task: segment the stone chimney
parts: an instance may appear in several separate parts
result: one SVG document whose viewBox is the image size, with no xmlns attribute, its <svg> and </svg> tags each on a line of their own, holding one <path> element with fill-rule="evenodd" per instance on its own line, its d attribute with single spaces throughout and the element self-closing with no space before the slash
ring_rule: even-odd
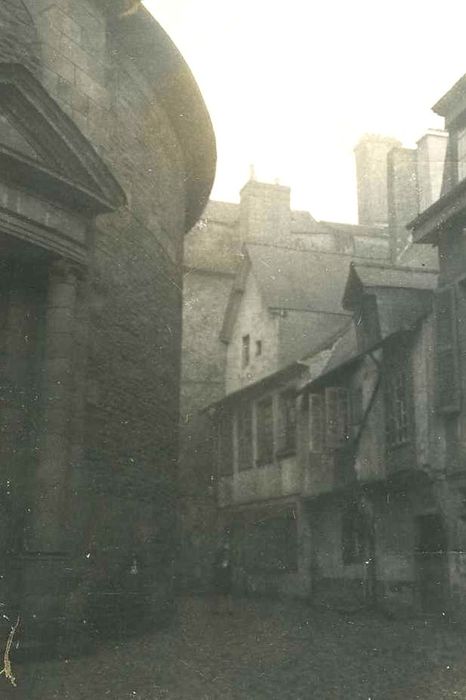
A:
<svg viewBox="0 0 466 700">
<path fill-rule="evenodd" d="M 387 178 L 387 158 L 389 151 L 395 147 L 401 147 L 401 143 L 396 139 L 379 135 L 366 134 L 360 140 L 354 150 L 355 154 L 358 196 L 358 215 L 359 223 L 363 225 L 381 225 L 388 223 Z"/>
<path fill-rule="evenodd" d="M 419 195 L 419 211 L 422 212 L 440 197 L 448 138 L 448 132 L 441 130 L 429 129 L 425 135 L 417 142 L 417 172 Z"/>
<path fill-rule="evenodd" d="M 276 242 L 281 239 L 289 237 L 291 230 L 290 188 L 277 184 L 271 184 L 259 182 L 251 178 L 242 189 L 240 193 L 240 233 L 242 242 L 250 241 L 261 242 Z"/>
<path fill-rule="evenodd" d="M 419 199 L 417 169 L 417 150 L 400 147 L 393 147 L 387 155 L 387 189 L 388 219 L 391 249 L 392 261 L 395 263 L 400 253 L 408 246 L 410 235 L 405 225 L 419 213 Z"/>
</svg>

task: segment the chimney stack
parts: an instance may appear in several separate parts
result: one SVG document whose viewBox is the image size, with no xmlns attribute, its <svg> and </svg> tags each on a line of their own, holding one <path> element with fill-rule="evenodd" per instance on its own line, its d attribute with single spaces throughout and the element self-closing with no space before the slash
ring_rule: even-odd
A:
<svg viewBox="0 0 466 700">
<path fill-rule="evenodd" d="M 410 235 L 406 227 L 407 223 L 417 216 L 419 209 L 419 197 L 417 173 L 417 150 L 400 147 L 393 147 L 387 155 L 387 181 L 388 215 L 389 230 L 392 260 L 395 264 L 400 254 L 408 247 Z"/>
<path fill-rule="evenodd" d="M 419 211 L 422 212 L 440 197 L 448 138 L 448 132 L 441 130 L 429 129 L 425 135 L 417 142 L 417 173 L 419 192 Z"/>
<path fill-rule="evenodd" d="M 401 147 L 401 143 L 396 139 L 379 135 L 365 134 L 354 148 L 356 163 L 358 198 L 358 214 L 359 224 L 366 225 L 383 225 L 388 223 L 387 178 L 387 155 L 395 147 Z"/>
<path fill-rule="evenodd" d="M 281 185 L 277 183 L 273 184 L 259 182 L 251 178 L 242 189 L 240 193 L 240 233 L 242 242 L 248 242 L 274 243 L 281 239 L 289 237 L 291 230 L 290 188 Z"/>
</svg>

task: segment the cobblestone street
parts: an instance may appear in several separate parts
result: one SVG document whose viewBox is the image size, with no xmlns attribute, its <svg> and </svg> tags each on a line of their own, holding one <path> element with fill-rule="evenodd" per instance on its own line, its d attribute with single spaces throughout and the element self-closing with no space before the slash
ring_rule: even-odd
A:
<svg viewBox="0 0 466 700">
<path fill-rule="evenodd" d="M 233 615 L 217 614 L 211 600 L 200 599 L 183 599 L 177 622 L 171 629 L 126 642 L 114 642 L 102 647 L 92 656 L 67 661 L 26 664 L 13 663 L 18 686 L 14 689 L 1 677 L 1 698 L 19 698 L 23 700 L 83 700 L 111 698 L 115 700 L 156 700 L 166 698 L 175 700 L 258 699 L 264 698 L 364 700 L 439 700 L 445 698 L 466 698 L 466 631 L 445 623 L 430 621 L 390 621 L 363 615 L 347 616 L 336 613 L 313 609 L 301 603 L 248 600 L 236 601 Z"/>
</svg>

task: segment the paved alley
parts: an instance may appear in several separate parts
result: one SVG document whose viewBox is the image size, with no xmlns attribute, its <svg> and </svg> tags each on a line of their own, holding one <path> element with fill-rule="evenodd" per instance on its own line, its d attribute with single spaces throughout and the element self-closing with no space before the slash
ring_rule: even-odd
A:
<svg viewBox="0 0 466 700">
<path fill-rule="evenodd" d="M 188 598 L 181 601 L 177 622 L 170 629 L 136 639 L 108 643 L 91 656 L 71 660 L 13 665 L 18 687 L 13 689 L 0 676 L 0 697 L 24 700 L 137 700 L 227 700 L 276 698 L 282 700 L 440 700 L 444 698 L 466 698 L 466 631 L 445 623 L 421 620 L 391 621 L 362 614 L 350 616 L 314 609 L 302 603 L 253 600 L 236 601 L 233 615 L 215 614 L 211 600 Z"/>
</svg>

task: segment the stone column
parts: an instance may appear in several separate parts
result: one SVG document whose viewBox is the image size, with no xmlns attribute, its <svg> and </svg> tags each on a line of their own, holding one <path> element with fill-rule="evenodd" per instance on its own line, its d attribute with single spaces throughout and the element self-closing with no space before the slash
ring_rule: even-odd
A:
<svg viewBox="0 0 466 700">
<path fill-rule="evenodd" d="M 25 648 L 46 647 L 52 648 L 60 643 L 61 629 L 67 596 L 67 570 L 69 566 L 66 549 L 66 493 L 69 476 L 73 385 L 73 334 L 78 278 L 78 268 L 61 260 L 51 264 L 49 271 L 46 318 L 46 335 L 43 368 L 42 396 L 43 420 L 39 457 L 33 487 L 32 511 L 26 551 L 21 560 L 23 587 L 21 611 Z"/>
<path fill-rule="evenodd" d="M 46 315 L 46 338 L 43 371 L 43 430 L 35 484 L 35 496 L 33 506 L 33 517 L 29 547 L 31 551 L 57 553 L 63 550 L 63 535 L 65 495 L 69 465 L 70 430 L 72 398 L 73 358 L 73 329 L 77 291 L 78 276 L 76 267 L 61 260 L 51 264 L 49 272 L 49 280 Z"/>
</svg>

